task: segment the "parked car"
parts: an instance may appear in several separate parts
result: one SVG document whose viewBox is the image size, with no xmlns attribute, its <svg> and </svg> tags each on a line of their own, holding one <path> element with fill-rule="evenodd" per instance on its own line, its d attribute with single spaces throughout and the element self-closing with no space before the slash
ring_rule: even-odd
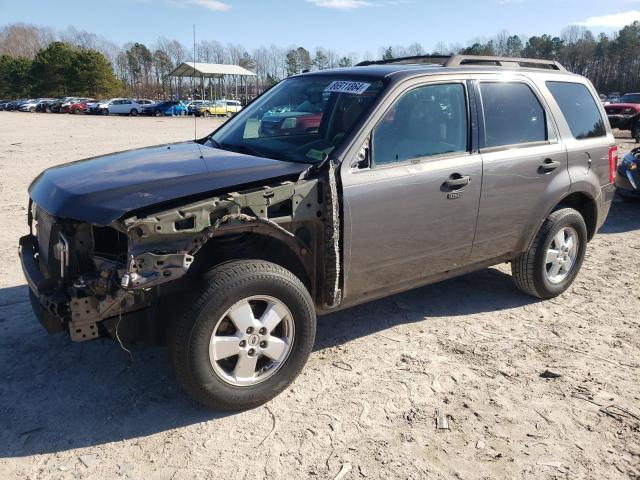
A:
<svg viewBox="0 0 640 480">
<path fill-rule="evenodd" d="M 229 117 L 234 115 L 242 110 L 242 106 L 240 102 L 235 100 L 216 100 L 214 104 L 213 114 L 219 116 L 225 116 Z"/>
<path fill-rule="evenodd" d="M 18 111 L 23 104 L 30 101 L 30 99 L 18 99 L 7 103 L 5 107 L 6 112 L 7 111 Z"/>
<path fill-rule="evenodd" d="M 101 104 L 105 104 L 105 105 L 115 99 L 107 99 L 105 100 L 97 100 L 92 102 L 88 102 L 86 106 L 86 113 L 91 114 L 97 115 L 98 114 L 102 114 L 102 112 L 100 106 Z"/>
<path fill-rule="evenodd" d="M 48 99 L 43 99 L 37 98 L 39 99 L 30 99 L 21 103 L 18 108 L 19 111 L 25 112 L 29 112 L 31 113 L 36 112 L 36 108 L 38 104 L 39 103 L 43 100 L 47 100 Z"/>
<path fill-rule="evenodd" d="M 186 105 L 179 101 L 163 101 L 144 107 L 142 111 L 142 115 L 155 116 L 181 116 L 187 114 L 187 109 Z"/>
<path fill-rule="evenodd" d="M 77 97 L 69 96 L 71 97 L 65 97 L 56 101 L 52 102 L 49 107 L 49 109 L 51 113 L 61 113 L 62 106 L 67 104 L 70 102 L 74 101 Z"/>
<path fill-rule="evenodd" d="M 617 191 L 623 200 L 636 199 L 640 199 L 640 148 L 635 148 L 624 156 L 623 159 L 618 166 L 615 184 L 617 188 Z"/>
<path fill-rule="evenodd" d="M 114 114 L 119 115 L 127 115 L 136 116 L 142 112 L 143 106 L 131 99 L 127 99 L 117 98 L 98 104 L 98 110 L 101 114 L 106 115 Z"/>
<path fill-rule="evenodd" d="M 0 111 L 4 111 L 6 107 L 6 106 L 10 101 L 8 100 L 0 100 Z"/>
<path fill-rule="evenodd" d="M 215 409 L 236 410 L 259 406 L 284 390 L 301 371 L 314 345 L 317 316 L 508 261 L 516 285 L 523 293 L 546 300 L 566 291 L 579 273 L 589 243 L 605 220 L 612 202 L 617 164 L 617 146 L 595 90 L 586 78 L 567 73 L 559 63 L 526 59 L 527 68 L 518 68 L 518 60 L 497 58 L 488 66 L 485 57 L 452 56 L 440 67 L 389 63 L 311 72 L 286 79 L 203 139 L 122 152 L 53 167 L 40 174 L 29 188 L 28 226 L 31 232 L 20 239 L 20 255 L 35 313 L 49 332 L 67 331 L 75 342 L 106 336 L 127 343 L 140 328 L 152 337 L 164 335 L 179 382 L 201 403 Z M 259 125 L 266 114 L 300 102 L 318 89 L 328 95 L 319 128 L 288 137 L 280 129 L 261 135 Z"/>
<path fill-rule="evenodd" d="M 611 127 L 626 131 L 630 131 L 632 137 L 638 142 L 640 142 L 640 103 L 618 103 L 606 105 L 605 108 Z"/>
<path fill-rule="evenodd" d="M 318 130 L 322 121 L 323 116 L 323 112 L 316 113 L 300 112 L 293 111 L 289 112 L 275 113 L 262 117 L 260 124 L 260 136 L 283 136 L 307 134 Z"/>
<path fill-rule="evenodd" d="M 79 114 L 84 113 L 88 110 L 87 104 L 95 102 L 95 99 L 85 98 L 78 98 L 73 100 L 62 105 L 60 111 L 63 113 Z"/>
<path fill-rule="evenodd" d="M 189 113 L 198 116 L 202 116 L 206 117 L 218 115 L 218 107 L 215 102 L 211 101 L 198 101 L 200 102 L 194 105 L 189 108 Z"/>
<path fill-rule="evenodd" d="M 636 104 L 640 104 L 640 93 L 626 93 L 619 98 L 619 103 Z"/>
<path fill-rule="evenodd" d="M 621 94 L 618 92 L 613 92 L 609 94 L 607 100 L 610 103 L 618 103 L 620 100 Z"/>
<path fill-rule="evenodd" d="M 51 105 L 55 102 L 59 100 L 60 99 L 44 99 L 37 103 L 35 107 L 35 111 L 41 113 L 47 113 L 51 112 Z"/>
<path fill-rule="evenodd" d="M 319 91 L 314 91 L 309 93 L 303 102 L 297 105 L 288 105 L 280 106 L 267 112 L 261 119 L 259 130 L 261 136 L 285 136 L 306 134 L 316 132 L 319 128 L 321 124 L 326 104 L 330 98 L 330 94 Z"/>
<path fill-rule="evenodd" d="M 210 106 L 213 102 L 205 100 L 194 100 L 187 103 L 186 104 L 187 112 L 189 115 L 193 115 L 197 114 L 200 109 L 205 106 Z M 201 114 L 204 112 L 200 112 Z"/>
</svg>

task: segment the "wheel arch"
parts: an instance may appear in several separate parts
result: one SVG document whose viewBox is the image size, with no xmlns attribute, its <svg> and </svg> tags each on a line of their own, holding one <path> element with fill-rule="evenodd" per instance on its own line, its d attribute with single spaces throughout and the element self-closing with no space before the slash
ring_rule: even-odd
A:
<svg viewBox="0 0 640 480">
<path fill-rule="evenodd" d="M 527 240 L 519 245 L 524 246 L 517 251 L 525 251 L 530 248 L 537 234 L 543 223 L 549 216 L 552 213 L 563 208 L 572 208 L 578 211 L 582 216 L 587 226 L 588 241 L 591 241 L 595 234 L 597 229 L 598 210 L 597 203 L 593 196 L 589 193 L 584 191 L 577 191 L 573 192 L 568 192 L 550 208 L 545 213 L 539 220 L 534 229 L 529 230 Z"/>
<path fill-rule="evenodd" d="M 214 267 L 227 262 L 238 260 L 264 260 L 278 265 L 288 270 L 301 280 L 314 299 L 315 297 L 315 284 L 311 262 L 311 255 L 308 250 L 298 239 L 280 235 L 266 227 L 261 229 L 226 233 L 213 237 L 195 254 L 193 263 L 189 271 L 191 276 L 197 276 Z"/>
<path fill-rule="evenodd" d="M 585 192 L 573 192 L 564 197 L 552 210 L 549 214 L 562 208 L 572 208 L 578 211 L 582 215 L 587 227 L 587 233 L 589 242 L 593 238 L 596 232 L 598 213 L 596 201 L 591 195 Z"/>
</svg>

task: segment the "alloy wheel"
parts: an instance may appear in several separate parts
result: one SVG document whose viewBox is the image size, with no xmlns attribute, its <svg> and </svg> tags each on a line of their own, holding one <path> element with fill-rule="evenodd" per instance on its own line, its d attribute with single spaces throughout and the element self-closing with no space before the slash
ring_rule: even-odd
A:
<svg viewBox="0 0 640 480">
<path fill-rule="evenodd" d="M 578 235 L 575 229 L 571 227 L 564 227 L 557 232 L 550 244 L 546 253 L 546 264 L 545 273 L 549 282 L 556 284 L 560 283 L 568 277 L 578 257 L 579 245 Z"/>
<path fill-rule="evenodd" d="M 251 386 L 262 382 L 276 373 L 285 362 L 292 348 L 294 337 L 294 324 L 292 315 L 286 305 L 279 300 L 268 296 L 251 296 L 232 305 L 217 322 L 213 330 L 209 344 L 209 359 L 214 372 L 225 382 L 234 386 Z"/>
</svg>

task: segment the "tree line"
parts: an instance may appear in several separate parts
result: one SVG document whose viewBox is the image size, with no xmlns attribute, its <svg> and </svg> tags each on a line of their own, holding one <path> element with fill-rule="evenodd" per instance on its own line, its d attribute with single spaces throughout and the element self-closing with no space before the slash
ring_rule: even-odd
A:
<svg viewBox="0 0 640 480">
<path fill-rule="evenodd" d="M 154 98 L 187 97 L 196 94 L 202 86 L 193 84 L 189 79 L 173 79 L 168 75 L 180 63 L 193 60 L 195 52 L 178 41 L 160 37 L 153 44 L 133 43 L 119 45 L 92 33 L 72 28 L 63 31 L 27 24 L 11 24 L 0 28 L 0 97 L 83 95 L 98 97 L 125 95 Z M 300 46 L 280 47 L 273 45 L 260 47 L 249 50 L 238 44 L 207 40 L 197 42 L 195 50 L 196 62 L 237 64 L 256 73 L 256 82 L 246 86 L 252 95 L 287 77 L 308 70 L 351 66 L 363 60 L 387 59 L 431 53 L 442 55 L 455 53 L 548 59 L 560 61 L 568 70 L 588 77 L 600 92 L 640 90 L 640 23 L 634 22 L 612 35 L 596 34 L 583 27 L 569 26 L 558 37 L 545 34 L 526 38 L 503 31 L 492 38 L 471 40 L 466 46 L 459 44 L 446 45 L 439 41 L 430 53 L 419 43 L 403 46 L 383 46 L 376 53 L 339 52 L 321 47 L 310 49 Z M 239 93 L 234 78 L 205 80 L 205 88 L 217 96 L 230 98 Z"/>
</svg>

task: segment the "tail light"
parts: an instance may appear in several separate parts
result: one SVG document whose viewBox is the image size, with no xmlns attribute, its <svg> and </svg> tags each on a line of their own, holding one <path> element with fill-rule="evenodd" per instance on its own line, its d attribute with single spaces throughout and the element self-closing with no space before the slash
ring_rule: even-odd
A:
<svg viewBox="0 0 640 480">
<path fill-rule="evenodd" d="M 611 146 L 608 153 L 609 159 L 609 180 L 612 184 L 615 180 L 618 164 L 618 150 L 617 146 Z"/>
</svg>

